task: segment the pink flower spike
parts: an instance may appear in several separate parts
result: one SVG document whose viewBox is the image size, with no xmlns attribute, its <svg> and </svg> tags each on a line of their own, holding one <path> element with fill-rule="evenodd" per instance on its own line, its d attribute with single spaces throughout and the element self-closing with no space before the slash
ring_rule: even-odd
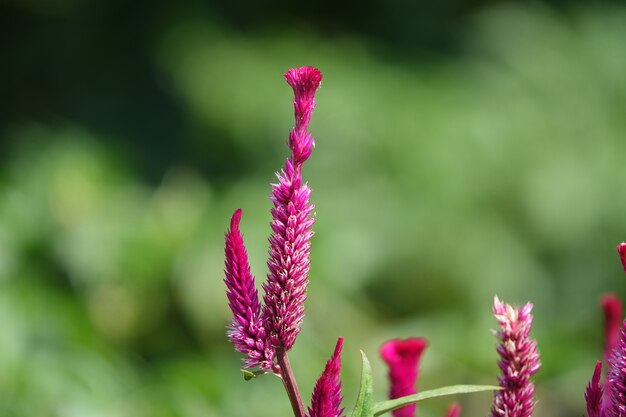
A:
<svg viewBox="0 0 626 417">
<path fill-rule="evenodd" d="M 611 354 L 609 360 L 609 370 L 607 380 L 607 386 L 606 390 L 608 395 L 610 395 L 610 401 L 607 414 L 608 417 L 621 417 L 626 416 L 626 327 L 626 323 L 623 324 L 620 334 L 620 340 Z"/>
<path fill-rule="evenodd" d="M 412 337 L 404 340 L 397 339 L 393 339 L 386 342 L 382 345 L 379 351 L 382 358 L 387 364 L 389 368 L 390 390 L 389 395 L 390 399 L 393 399 L 417 393 L 416 384 L 419 372 L 419 365 L 423 351 L 427 346 L 427 342 L 425 338 Z M 393 417 L 414 417 L 416 413 L 416 404 L 411 404 L 392 411 Z"/>
<path fill-rule="evenodd" d="M 588 415 L 588 417 L 602 417 L 602 406 L 603 388 L 600 382 L 602 367 L 602 361 L 597 361 L 592 378 L 585 391 L 585 398 Z"/>
<path fill-rule="evenodd" d="M 459 403 L 453 403 L 449 408 L 446 413 L 446 417 L 459 417 L 460 414 L 462 409 Z"/>
<path fill-rule="evenodd" d="M 626 272 L 626 242 L 621 242 L 617 247 L 617 251 L 620 257 L 621 262 L 624 269 Z"/>
<path fill-rule="evenodd" d="M 303 318 L 310 261 L 310 241 L 313 234 L 311 228 L 314 222 L 312 215 L 314 205 L 309 202 L 311 190 L 302 180 L 302 164 L 311 154 L 314 139 L 306 132 L 314 104 L 314 94 L 321 81 L 321 72 L 311 67 L 290 69 L 285 75 L 288 82 L 293 88 L 295 96 L 294 100 L 296 124 L 290 135 L 291 157 L 286 161 L 285 166 L 277 175 L 278 183 L 273 185 L 271 200 L 273 201 L 269 257 L 268 263 L 269 271 L 267 282 L 263 286 L 265 291 L 264 300 L 263 318 L 272 346 L 287 351 L 292 348 L 300 331 Z"/>
<path fill-rule="evenodd" d="M 227 287 L 227 295 L 233 316 L 227 335 L 237 351 L 247 355 L 244 361 L 245 368 L 259 367 L 265 370 L 271 370 L 273 364 L 274 350 L 266 341 L 266 333 L 262 324 L 261 315 L 261 308 L 253 277 L 250 271 L 247 253 L 239 227 L 242 212 L 239 208 L 234 213 L 231 219 L 230 227 L 226 234 L 225 241 L 225 283 Z"/>
<path fill-rule="evenodd" d="M 339 379 L 341 364 L 341 359 L 340 357 L 343 345 L 343 338 L 339 337 L 333 355 L 327 362 L 324 371 L 317 381 L 314 388 L 311 401 L 311 405 L 308 409 L 307 417 L 339 417 L 344 410 L 341 406 L 342 399 L 341 392 L 341 383 Z"/>
<path fill-rule="evenodd" d="M 532 304 L 528 303 L 523 308 L 515 308 L 507 304 L 502 303 L 496 295 L 494 300 L 493 313 L 502 328 L 495 333 L 501 343 L 497 347 L 497 351 L 500 357 L 498 364 L 503 374 L 499 377 L 499 384 L 503 389 L 494 393 L 490 417 L 530 417 L 536 402 L 534 396 L 534 385 L 531 380 L 531 376 L 535 374 L 540 368 L 539 356 L 537 349 L 536 341 L 529 338 L 532 325 Z"/>
</svg>

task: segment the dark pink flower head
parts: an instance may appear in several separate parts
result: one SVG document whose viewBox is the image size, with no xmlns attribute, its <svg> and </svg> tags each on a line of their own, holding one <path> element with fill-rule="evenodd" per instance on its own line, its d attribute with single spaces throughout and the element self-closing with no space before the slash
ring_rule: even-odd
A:
<svg viewBox="0 0 626 417">
<path fill-rule="evenodd" d="M 446 417 L 459 417 L 462 409 L 459 403 L 453 403 L 448 409 L 446 413 Z"/>
<path fill-rule="evenodd" d="M 607 293 L 601 297 L 601 304 L 604 315 L 604 320 L 605 336 L 604 347 L 605 359 L 608 359 L 610 353 L 615 347 L 619 341 L 620 335 L 620 329 L 623 317 L 623 310 L 621 301 L 615 294 Z"/>
<path fill-rule="evenodd" d="M 617 251 L 620 257 L 621 262 L 624 269 L 626 272 L 626 242 L 623 242 L 617 246 Z"/>
<path fill-rule="evenodd" d="M 339 338 L 332 356 L 327 362 L 324 371 L 317 381 L 314 388 L 311 401 L 311 405 L 308 409 L 307 417 L 339 417 L 344 410 L 341 406 L 342 399 L 341 390 L 341 383 L 339 379 L 341 364 L 341 354 L 343 343 L 343 338 Z"/>
<path fill-rule="evenodd" d="M 265 326 L 269 333 L 270 341 L 274 347 L 286 350 L 291 349 L 301 328 L 303 318 L 310 261 L 310 240 L 313 234 L 311 228 L 314 222 L 312 215 L 314 207 L 309 201 L 311 190 L 302 180 L 302 164 L 310 155 L 314 139 L 306 132 L 314 104 L 314 95 L 321 79 L 321 73 L 310 66 L 289 70 L 285 77 L 294 90 L 296 125 L 290 135 L 291 157 L 286 161 L 285 166 L 277 175 L 278 183 L 273 185 L 271 199 L 273 203 L 271 228 L 272 234 L 269 239 L 270 245 L 268 265 L 269 269 L 268 279 L 264 286 L 265 290 L 263 316 Z"/>
<path fill-rule="evenodd" d="M 274 350 L 266 341 L 266 333 L 261 318 L 261 308 L 253 277 L 250 270 L 247 254 L 239 227 L 242 212 L 239 208 L 232 216 L 230 227 L 226 234 L 225 241 L 225 283 L 227 287 L 227 296 L 233 316 L 227 335 L 236 350 L 247 355 L 243 362 L 247 368 L 258 366 L 265 370 L 270 370 L 273 364 Z"/>
<path fill-rule="evenodd" d="M 586 408 L 587 406 L 588 417 L 603 417 L 602 408 L 603 389 L 600 382 L 602 367 L 602 361 L 597 361 L 592 378 L 587 387 L 585 392 Z"/>
<path fill-rule="evenodd" d="M 427 346 L 427 342 L 424 338 L 412 337 L 404 340 L 397 339 L 393 339 L 386 342 L 380 347 L 380 354 L 382 358 L 387 364 L 389 368 L 390 390 L 389 398 L 393 399 L 417 393 L 416 384 L 419 372 L 419 365 L 423 351 Z M 416 404 L 411 404 L 395 410 L 391 413 L 396 417 L 414 417 L 416 412 Z"/>
<path fill-rule="evenodd" d="M 500 357 L 498 364 L 502 372 L 499 378 L 499 384 L 503 389 L 495 392 L 491 412 L 491 417 L 531 417 L 535 402 L 534 396 L 534 385 L 531 380 L 531 376 L 535 374 L 540 368 L 539 356 L 537 349 L 536 342 L 529 337 L 532 325 L 532 304 L 528 303 L 520 309 L 503 303 L 495 296 L 493 311 L 495 317 L 500 325 L 500 330 L 495 333 L 500 342 L 497 347 L 497 351 Z"/>
<path fill-rule="evenodd" d="M 604 326 L 605 330 L 604 349 L 604 360 L 608 367 L 610 363 L 610 356 L 619 342 L 620 334 L 620 329 L 622 325 L 623 311 L 621 300 L 615 294 L 607 293 L 601 297 L 601 304 L 604 315 Z M 602 409 L 607 410 L 610 406 L 611 400 L 610 395 L 606 395 L 603 400 Z M 607 375 L 605 378 L 604 389 L 605 392 L 611 392 L 611 383 Z"/>
<path fill-rule="evenodd" d="M 285 78 L 294 91 L 295 128 L 291 131 L 289 138 L 289 144 L 292 151 L 292 162 L 297 166 L 301 165 L 310 155 L 314 144 L 314 139 L 307 131 L 308 125 L 315 105 L 314 96 L 321 83 L 322 78 L 322 74 L 318 69 L 308 66 L 291 69 L 285 73 Z"/>
<path fill-rule="evenodd" d="M 626 336 L 625 321 L 620 333 L 620 340 L 611 354 L 609 360 L 609 370 L 607 380 L 607 386 L 606 391 L 610 398 L 610 402 L 607 415 L 609 417 L 622 417 L 626 416 Z"/>
</svg>

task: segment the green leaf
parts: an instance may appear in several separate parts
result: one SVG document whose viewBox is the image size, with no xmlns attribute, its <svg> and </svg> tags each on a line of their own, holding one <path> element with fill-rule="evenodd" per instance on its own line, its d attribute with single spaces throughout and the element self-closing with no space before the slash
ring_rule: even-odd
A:
<svg viewBox="0 0 626 417">
<path fill-rule="evenodd" d="M 361 383 L 358 395 L 354 409 L 350 417 L 373 417 L 373 409 L 374 405 L 372 371 L 370 363 L 363 351 L 361 351 L 362 361 L 362 366 Z"/>
<path fill-rule="evenodd" d="M 254 372 L 244 369 L 240 369 L 240 370 L 243 375 L 245 381 L 249 381 L 249 380 L 257 378 L 257 377 L 266 373 L 265 371 L 254 371 Z"/>
<path fill-rule="evenodd" d="M 406 405 L 430 398 L 458 394 L 462 394 L 496 390 L 500 390 L 502 387 L 485 385 L 454 385 L 426 391 L 423 391 L 416 394 L 395 399 L 376 403 L 373 408 L 373 416 L 378 416 Z"/>
</svg>

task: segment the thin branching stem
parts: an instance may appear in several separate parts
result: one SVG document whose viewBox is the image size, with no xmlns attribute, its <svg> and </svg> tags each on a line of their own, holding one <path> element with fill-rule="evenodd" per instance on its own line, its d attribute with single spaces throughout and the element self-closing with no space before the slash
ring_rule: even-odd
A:
<svg viewBox="0 0 626 417">
<path fill-rule="evenodd" d="M 276 348 L 276 357 L 281 370 L 281 377 L 291 403 L 295 417 L 306 417 L 304 407 L 302 401 L 290 363 L 287 356 L 287 352 L 282 348 Z"/>
</svg>

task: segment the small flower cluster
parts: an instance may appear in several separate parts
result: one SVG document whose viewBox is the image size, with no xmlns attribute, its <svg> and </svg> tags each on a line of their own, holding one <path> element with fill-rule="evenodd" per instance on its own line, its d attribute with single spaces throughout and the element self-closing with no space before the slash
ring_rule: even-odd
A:
<svg viewBox="0 0 626 417">
<path fill-rule="evenodd" d="M 502 373 L 498 383 L 503 389 L 495 393 L 490 417 L 531 417 L 535 403 L 534 394 L 534 385 L 530 379 L 540 368 L 539 356 L 536 341 L 529 338 L 533 318 L 531 313 L 533 306 L 529 303 L 521 308 L 515 308 L 501 302 L 496 296 L 494 300 L 493 312 L 501 328 L 496 334 L 500 342 L 497 348 L 500 359 L 498 363 Z"/>
</svg>

